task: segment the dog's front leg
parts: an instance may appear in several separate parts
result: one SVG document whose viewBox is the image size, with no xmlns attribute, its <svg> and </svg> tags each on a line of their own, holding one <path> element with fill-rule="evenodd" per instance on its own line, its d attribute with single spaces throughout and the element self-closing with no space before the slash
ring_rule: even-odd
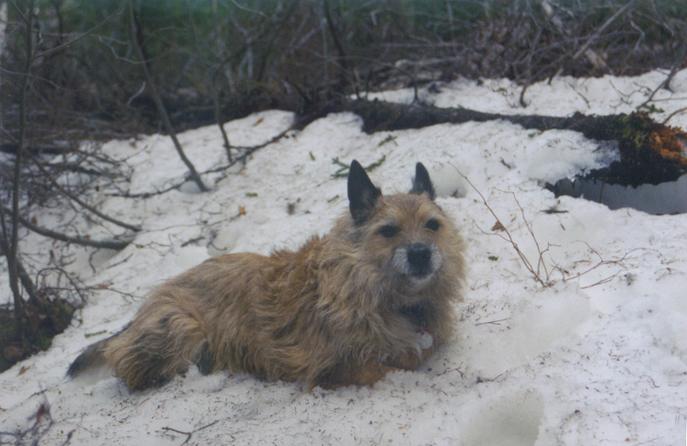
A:
<svg viewBox="0 0 687 446">
<path fill-rule="evenodd" d="M 431 356 L 434 351 L 433 346 L 419 351 L 415 350 L 408 350 L 401 354 L 391 358 L 387 362 L 388 365 L 395 368 L 406 370 L 415 370 Z"/>
<path fill-rule="evenodd" d="M 380 363 L 376 361 L 370 361 L 354 372 L 352 377 L 352 384 L 371 386 L 383 378 L 388 373 L 399 369 L 398 368 Z"/>
<path fill-rule="evenodd" d="M 409 348 L 402 352 L 387 359 L 385 363 L 393 367 L 408 370 L 416 370 L 423 363 L 434 353 L 435 349 L 434 337 L 428 330 L 420 330 L 415 333 L 414 348 Z"/>
</svg>

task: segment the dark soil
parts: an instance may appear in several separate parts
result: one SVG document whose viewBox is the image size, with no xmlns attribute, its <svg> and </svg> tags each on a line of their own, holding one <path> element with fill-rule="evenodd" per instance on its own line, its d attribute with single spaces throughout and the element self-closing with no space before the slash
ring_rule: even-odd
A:
<svg viewBox="0 0 687 446">
<path fill-rule="evenodd" d="M 46 350 L 50 347 L 53 337 L 63 332 L 71 321 L 76 307 L 61 299 L 50 300 L 43 298 L 39 298 L 34 300 L 30 300 L 25 303 L 24 335 L 23 340 L 17 336 L 16 323 L 13 309 L 6 307 L 0 308 L 0 372 L 8 369 L 16 363 L 37 352 Z"/>
</svg>

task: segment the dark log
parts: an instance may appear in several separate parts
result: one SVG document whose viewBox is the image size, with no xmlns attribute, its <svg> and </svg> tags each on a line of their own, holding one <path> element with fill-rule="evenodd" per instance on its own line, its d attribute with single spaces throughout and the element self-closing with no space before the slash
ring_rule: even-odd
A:
<svg viewBox="0 0 687 446">
<path fill-rule="evenodd" d="M 369 133 L 420 128 L 445 123 L 483 122 L 497 120 L 504 120 L 528 129 L 535 129 L 543 131 L 556 129 L 577 131 L 591 139 L 606 141 L 617 141 L 621 162 L 609 171 L 607 180 L 614 182 L 622 169 L 623 182 L 627 184 L 656 183 L 674 180 L 687 171 L 687 133 L 677 128 L 664 125 L 655 121 L 645 112 L 635 112 L 630 114 L 588 115 L 577 113 L 567 117 L 536 115 L 510 115 L 477 111 L 460 107 L 442 108 L 419 103 L 407 104 L 393 103 L 377 100 L 356 99 L 330 102 L 304 115 L 299 119 L 297 127 L 303 128 L 313 121 L 330 113 L 353 112 L 363 119 L 363 131 Z"/>
<path fill-rule="evenodd" d="M 69 145 L 61 145 L 57 144 L 49 145 L 30 145 L 23 148 L 24 153 L 39 155 L 45 154 L 52 155 L 62 155 L 74 151 L 76 147 Z M 16 155 L 18 151 L 19 145 L 11 143 L 2 143 L 0 146 L 0 152 Z"/>
</svg>

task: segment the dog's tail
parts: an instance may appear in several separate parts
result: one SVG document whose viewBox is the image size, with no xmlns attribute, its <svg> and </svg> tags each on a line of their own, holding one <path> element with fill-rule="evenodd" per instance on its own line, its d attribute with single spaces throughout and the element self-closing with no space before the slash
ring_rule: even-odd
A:
<svg viewBox="0 0 687 446">
<path fill-rule="evenodd" d="M 107 338 L 91 345 L 84 350 L 71 364 L 68 369 L 67 374 L 68 376 L 73 378 L 88 370 L 102 366 L 105 364 L 105 358 L 103 353 L 105 345 L 112 338 Z"/>
<path fill-rule="evenodd" d="M 72 378 L 73 378 L 89 370 L 95 369 L 106 365 L 106 359 L 104 353 L 106 347 L 108 343 L 128 328 L 129 324 L 127 324 L 123 329 L 111 336 L 88 346 L 70 365 L 67 371 L 67 375 Z"/>
</svg>

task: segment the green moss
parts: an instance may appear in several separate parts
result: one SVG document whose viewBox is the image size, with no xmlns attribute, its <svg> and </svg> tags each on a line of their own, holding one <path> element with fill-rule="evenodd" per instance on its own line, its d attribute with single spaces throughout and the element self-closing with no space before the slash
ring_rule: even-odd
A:
<svg viewBox="0 0 687 446">
<path fill-rule="evenodd" d="M 616 131 L 619 135 L 618 139 L 620 146 L 621 154 L 625 156 L 636 156 L 642 151 L 649 150 L 647 146 L 648 137 L 657 125 L 650 117 L 648 113 L 644 112 L 635 112 L 628 115 L 622 115 L 618 121 L 620 128 Z"/>
</svg>

